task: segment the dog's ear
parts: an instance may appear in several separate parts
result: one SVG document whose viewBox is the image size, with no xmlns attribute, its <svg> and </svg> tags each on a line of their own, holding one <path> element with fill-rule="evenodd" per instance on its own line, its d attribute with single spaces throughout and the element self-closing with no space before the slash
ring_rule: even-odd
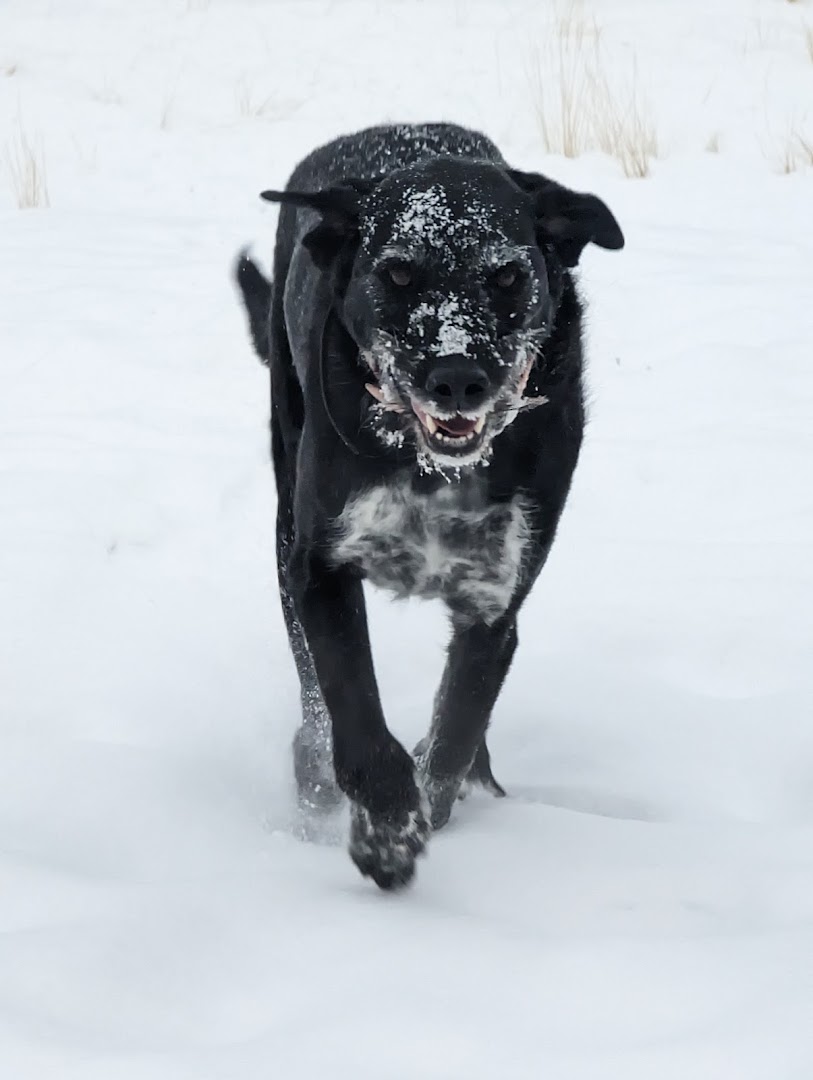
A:
<svg viewBox="0 0 813 1080">
<path fill-rule="evenodd" d="M 510 178 L 533 199 L 537 230 L 541 239 L 551 242 L 567 268 L 576 266 L 586 244 L 593 243 L 607 249 L 618 250 L 624 247 L 623 234 L 615 218 L 607 206 L 595 195 L 579 193 L 564 187 L 539 174 L 508 170 Z"/>
<path fill-rule="evenodd" d="M 302 238 L 302 244 L 309 252 L 316 266 L 323 270 L 327 270 L 347 243 L 357 238 L 361 211 L 365 198 L 376 185 L 375 181 L 348 180 L 337 186 L 313 192 L 268 190 L 261 193 L 261 199 L 314 210 L 321 215 L 321 221 Z"/>
</svg>

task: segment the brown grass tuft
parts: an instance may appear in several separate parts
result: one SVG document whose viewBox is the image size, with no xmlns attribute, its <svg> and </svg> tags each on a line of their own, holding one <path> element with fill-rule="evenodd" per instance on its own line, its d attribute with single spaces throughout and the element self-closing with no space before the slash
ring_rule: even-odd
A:
<svg viewBox="0 0 813 1080">
<path fill-rule="evenodd" d="M 19 209 L 50 207 L 44 151 L 40 139 L 31 140 L 20 124 L 16 135 L 7 144 L 5 150 L 5 161 L 17 204 Z"/>
<path fill-rule="evenodd" d="M 172 113 L 175 103 L 177 89 L 174 88 L 165 94 L 162 104 L 159 119 L 159 126 L 162 131 L 167 131 L 171 125 Z"/>
<path fill-rule="evenodd" d="M 253 88 L 247 78 L 243 77 L 238 84 L 236 91 L 236 99 L 239 114 L 243 117 L 259 117 L 273 110 L 273 100 L 270 95 L 262 99 L 256 96 Z"/>
<path fill-rule="evenodd" d="M 635 65 L 631 80 L 623 84 L 610 77 L 604 61 L 601 46 L 601 31 L 594 18 L 588 19 L 581 4 L 572 4 L 556 21 L 555 43 L 545 56 L 538 49 L 534 55 L 530 76 L 536 104 L 537 119 L 545 151 L 571 157 L 593 150 L 600 150 L 616 158 L 627 177 L 644 177 L 649 174 L 651 162 L 660 153 L 654 120 L 639 90 Z"/>
<path fill-rule="evenodd" d="M 613 87 L 603 70 L 599 69 L 596 75 L 596 83 L 594 88 L 595 136 L 601 150 L 614 157 L 621 163 L 625 176 L 632 178 L 643 178 L 649 175 L 651 161 L 659 156 L 659 148 L 655 126 L 648 109 L 640 99 L 636 77 L 627 89 L 619 90 Z"/>
<path fill-rule="evenodd" d="M 779 163 L 781 172 L 785 174 L 790 174 L 801 168 L 813 166 L 813 135 L 800 132 L 794 129 L 790 133 L 782 150 Z"/>
</svg>

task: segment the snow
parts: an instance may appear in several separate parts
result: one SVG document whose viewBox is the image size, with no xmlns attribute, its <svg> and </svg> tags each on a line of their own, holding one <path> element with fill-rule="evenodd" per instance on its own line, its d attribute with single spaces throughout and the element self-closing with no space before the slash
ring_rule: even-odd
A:
<svg viewBox="0 0 813 1080">
<path fill-rule="evenodd" d="M 22 129 L 44 154 L 51 207 L 18 211 L 6 173 L 0 182 L 0 521 L 0 1076 L 23 1080 L 256 1080 L 270 1076 L 375 1078 L 548 1077 L 552 1080 L 807 1080 L 813 1073 L 813 674 L 811 659 L 813 430 L 811 168 L 781 171 L 790 132 L 809 130 L 813 70 L 802 26 L 811 6 L 770 0 L 600 1 L 584 6 L 621 77 L 633 66 L 657 122 L 661 156 L 645 180 L 626 180 L 617 161 L 595 152 L 571 160 L 543 154 L 530 73 L 561 26 L 550 4 L 338 2 L 7 0 L 0 11 L 0 141 L 16 146 Z M 231 258 L 247 240 L 267 262 L 275 214 L 256 199 L 317 142 L 371 122 L 438 118 L 482 126 L 517 167 L 538 169 L 606 200 L 627 233 L 624 253 L 585 252 L 582 279 L 590 300 L 591 430 L 554 554 L 522 617 L 518 657 L 497 709 L 490 741 L 495 772 L 512 797 L 472 796 L 433 842 L 409 893 L 386 897 L 358 876 L 340 843 L 305 843 L 296 837 L 289 751 L 299 697 L 275 595 L 266 375 L 255 361 L 228 274 Z M 370 595 L 377 666 L 389 723 L 409 747 L 426 731 L 446 633 L 441 611 Z"/>
</svg>

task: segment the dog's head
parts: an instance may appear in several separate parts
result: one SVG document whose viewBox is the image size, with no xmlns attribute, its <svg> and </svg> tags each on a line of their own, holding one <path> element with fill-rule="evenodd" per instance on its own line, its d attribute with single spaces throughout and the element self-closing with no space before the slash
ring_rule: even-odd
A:
<svg viewBox="0 0 813 1080">
<path fill-rule="evenodd" d="M 316 209 L 321 219 L 302 239 L 318 268 L 332 278 L 335 309 L 370 370 L 369 389 L 379 434 L 391 444 L 413 435 L 423 462 L 445 470 L 486 460 L 493 440 L 516 415 L 538 349 L 553 327 L 566 269 L 575 265 L 589 241 L 609 249 L 623 247 L 623 235 L 611 212 L 596 196 L 575 193 L 541 176 L 513 171 L 492 163 L 437 157 L 389 174 L 377 181 L 352 181 L 317 192 L 265 192 L 264 198 Z"/>
</svg>

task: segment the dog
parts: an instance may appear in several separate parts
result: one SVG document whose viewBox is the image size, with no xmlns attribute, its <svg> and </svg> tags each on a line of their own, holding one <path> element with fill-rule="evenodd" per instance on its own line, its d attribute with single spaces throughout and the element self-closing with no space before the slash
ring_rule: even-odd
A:
<svg viewBox="0 0 813 1080">
<path fill-rule="evenodd" d="M 264 191 L 261 198 L 280 204 L 271 283 L 244 252 L 235 270 L 255 349 L 270 368 L 272 455 L 278 498 L 276 551 L 283 613 L 301 685 L 302 723 L 294 739 L 294 768 L 301 805 L 312 811 L 329 810 L 347 796 L 351 806 L 350 854 L 358 869 L 384 890 L 407 885 L 432 831 L 444 826 L 467 780 L 504 795 L 492 772 L 486 737 L 491 714 L 517 646 L 517 614 L 548 557 L 578 459 L 585 421 L 581 302 L 571 273 L 587 243 L 619 250 L 625 241 L 614 215 L 597 196 L 574 192 L 541 175 L 510 168 L 493 142 L 482 134 L 449 124 L 380 126 L 336 139 L 311 153 L 295 169 L 284 191 Z M 410 755 L 386 727 L 372 662 L 362 583 L 365 578 L 398 596 L 440 597 L 450 612 L 452 636 L 428 734 Z"/>
</svg>

